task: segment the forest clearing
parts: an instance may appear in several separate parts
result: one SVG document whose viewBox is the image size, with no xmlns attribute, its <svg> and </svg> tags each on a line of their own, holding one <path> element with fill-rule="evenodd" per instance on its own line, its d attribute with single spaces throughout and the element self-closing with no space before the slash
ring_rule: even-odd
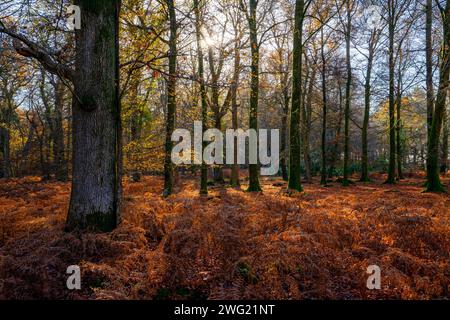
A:
<svg viewBox="0 0 450 320">
<path fill-rule="evenodd" d="M 422 193 L 423 175 L 413 175 L 395 186 L 382 185 L 383 175 L 372 175 L 373 183 L 358 183 L 346 188 L 337 183 L 322 188 L 318 183 L 305 184 L 305 193 L 289 197 L 283 191 L 284 181 L 271 178 L 262 180 L 264 192 L 256 195 L 229 187 L 213 188 L 208 196 L 199 196 L 192 177 L 183 178 L 180 188 L 167 200 L 161 198 L 163 181 L 161 177 L 145 176 L 140 183 L 125 181 L 123 222 L 114 232 L 107 234 L 67 234 L 63 232 L 71 186 L 66 183 L 56 182 L 41 183 L 39 177 L 2 181 L 0 189 L 0 299 L 283 299 L 425 299 L 448 298 L 450 241 L 449 237 L 450 199 L 448 195 Z M 73 264 L 80 265 L 82 271 L 82 290 L 73 292 L 65 287 L 66 267 Z M 382 290 L 366 290 L 367 265 L 378 264 L 382 271 Z"/>
</svg>

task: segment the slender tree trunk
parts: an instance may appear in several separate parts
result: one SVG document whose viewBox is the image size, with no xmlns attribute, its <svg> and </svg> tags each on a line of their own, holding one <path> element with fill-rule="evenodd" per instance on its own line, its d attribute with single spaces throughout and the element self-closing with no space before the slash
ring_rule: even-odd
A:
<svg viewBox="0 0 450 320">
<path fill-rule="evenodd" d="M 339 107 L 338 124 L 336 130 L 336 134 L 335 136 L 333 149 L 329 167 L 328 176 L 329 179 L 332 179 L 334 176 L 336 162 L 339 160 L 340 161 L 339 142 L 341 141 L 341 132 L 342 128 L 343 116 L 344 115 L 342 106 L 343 104 L 343 94 L 340 81 L 338 81 L 339 103 Z"/>
<path fill-rule="evenodd" d="M 120 1 L 100 0 L 79 0 L 74 3 L 80 6 L 82 27 L 76 31 L 75 94 L 73 101 L 73 169 L 72 191 L 69 211 L 65 230 L 84 229 L 89 229 L 101 231 L 112 231 L 120 221 L 121 190 L 121 115 L 119 99 L 119 45 L 118 41 Z"/>
<path fill-rule="evenodd" d="M 388 176 L 385 184 L 395 184 L 395 169 L 396 165 L 395 158 L 396 151 L 395 130 L 395 93 L 394 80 L 395 76 L 394 71 L 395 64 L 394 59 L 394 41 L 395 23 L 394 0 L 388 0 L 389 14 L 388 20 L 389 28 L 389 157 Z"/>
<path fill-rule="evenodd" d="M 223 174 L 222 165 L 218 164 L 217 163 L 214 167 L 213 171 L 214 175 L 214 182 L 220 184 L 224 184 L 225 182 Z M 215 128 L 220 131 L 222 132 L 222 118 L 221 114 L 217 114 L 215 120 Z"/>
<path fill-rule="evenodd" d="M 257 25 L 256 12 L 258 1 L 256 0 L 249 0 L 249 11 L 250 9 L 249 18 L 250 39 L 251 51 L 251 83 L 250 104 L 249 127 L 251 129 L 258 130 L 258 117 L 259 83 L 259 47 L 257 35 Z M 249 184 L 248 191 L 255 192 L 261 191 L 259 180 L 259 169 L 258 164 L 249 164 Z"/>
<path fill-rule="evenodd" d="M 440 192 L 445 190 L 440 181 L 439 170 L 439 141 L 446 104 L 446 101 L 448 92 L 450 68 L 450 13 L 450 0 L 446 0 L 445 12 L 441 12 L 444 20 L 443 23 L 443 42 L 441 52 L 442 56 L 441 57 L 440 74 L 439 87 L 435 103 L 433 119 L 428 147 L 427 162 L 427 192 Z"/>
<path fill-rule="evenodd" d="M 444 109 L 443 130 L 442 140 L 443 139 L 441 146 L 442 149 L 441 164 L 440 172 L 443 174 L 446 174 L 448 170 L 448 152 L 449 144 L 448 146 L 449 131 L 448 116 L 449 118 L 448 109 L 446 108 Z"/>
<path fill-rule="evenodd" d="M 0 173 L 0 177 L 4 178 L 8 178 L 11 177 L 12 172 L 11 168 L 10 155 L 10 133 L 8 129 L 3 127 L 0 127 L 0 152 L 2 153 L 3 157 L 1 165 Z"/>
<path fill-rule="evenodd" d="M 362 144 L 361 167 L 361 175 L 360 182 L 369 182 L 370 180 L 369 176 L 368 153 L 368 133 L 370 113 L 371 99 L 371 76 L 372 72 L 375 46 L 376 39 L 377 35 L 375 30 L 372 34 L 369 46 L 369 51 L 368 64 L 366 72 L 365 87 L 365 104 L 363 125 L 362 132 Z"/>
<path fill-rule="evenodd" d="M 317 69 L 312 65 L 312 73 L 310 77 L 308 88 L 308 93 L 306 99 L 306 103 L 301 105 L 301 119 L 303 131 L 302 138 L 303 156 L 305 168 L 305 175 L 307 183 L 312 183 L 311 155 L 310 154 L 310 144 L 311 118 L 312 102 L 312 98 Z"/>
<path fill-rule="evenodd" d="M 22 175 L 26 174 L 26 166 L 29 154 L 30 154 L 32 144 L 33 140 L 33 137 L 36 131 L 36 125 L 33 120 L 28 119 L 30 124 L 30 126 L 28 134 L 27 139 L 23 148 L 21 156 L 21 160 L 20 171 Z"/>
<path fill-rule="evenodd" d="M 238 40 L 237 41 L 238 34 L 236 34 L 236 39 L 234 51 L 234 70 L 232 88 L 231 94 L 232 96 L 231 100 L 232 110 L 232 124 L 233 130 L 238 130 L 238 112 L 237 95 L 237 91 L 241 66 L 240 44 Z M 236 187 L 240 186 L 239 171 L 239 166 L 237 162 L 238 150 L 235 146 L 234 150 L 231 179 L 231 186 Z"/>
<path fill-rule="evenodd" d="M 327 174 L 326 169 L 327 165 L 326 160 L 327 159 L 326 148 L 327 140 L 326 142 L 327 119 L 327 89 L 326 74 L 327 70 L 326 61 L 324 50 L 325 42 L 324 44 L 323 29 L 322 27 L 321 32 L 321 48 L 322 70 L 322 104 L 323 102 L 322 109 L 322 130 L 321 153 L 322 158 L 321 177 L 321 184 L 326 186 L 327 182 Z"/>
<path fill-rule="evenodd" d="M 433 54 L 432 35 L 433 15 L 433 0 L 427 0 L 426 5 L 426 72 L 427 104 L 427 143 L 428 145 L 431 132 L 431 128 L 433 119 L 434 99 L 433 76 L 433 62 L 432 58 Z"/>
<path fill-rule="evenodd" d="M 352 70 L 350 50 L 351 38 L 351 29 L 352 25 L 351 18 L 351 1 L 349 0 L 347 2 L 347 15 L 346 38 L 346 51 L 347 71 L 346 94 L 346 100 L 344 114 L 344 159 L 343 178 L 342 183 L 345 187 L 349 185 L 349 172 L 348 168 L 349 164 L 349 133 L 350 111 L 352 94 L 351 90 L 352 84 Z"/>
<path fill-rule="evenodd" d="M 53 159 L 55 170 L 55 176 L 58 181 L 67 181 L 68 177 L 68 172 L 67 163 L 65 159 L 65 148 L 64 137 L 63 120 L 64 98 L 64 86 L 61 80 L 59 78 L 55 84 L 55 107 L 53 119 Z"/>
<path fill-rule="evenodd" d="M 176 76 L 177 54 L 177 46 L 176 42 L 177 32 L 177 26 L 175 8 L 174 0 L 166 0 L 169 15 L 170 25 L 169 54 L 169 74 L 167 82 L 167 89 L 168 93 L 167 102 L 167 109 L 166 128 L 165 149 L 164 174 L 164 190 L 163 194 L 165 198 L 173 193 L 174 178 L 173 175 L 173 165 L 171 159 L 171 154 L 173 146 L 171 138 L 175 125 L 176 103 Z"/>
<path fill-rule="evenodd" d="M 196 19 L 196 38 L 197 44 L 198 66 L 198 75 L 200 83 L 201 112 L 203 128 L 202 137 L 207 128 L 207 94 L 204 77 L 204 60 L 202 44 L 201 35 L 201 13 L 199 4 L 199 0 L 194 0 L 194 8 Z M 208 181 L 207 166 L 203 160 L 201 165 L 200 194 L 206 195 L 208 192 L 207 179 Z M 202 138 L 202 153 L 201 158 L 203 155 L 203 151 L 205 147 L 205 143 Z"/>
<path fill-rule="evenodd" d="M 303 38 L 304 0 L 296 0 L 294 29 L 293 38 L 294 36 L 293 53 L 292 96 L 290 127 L 290 153 L 288 190 L 304 191 L 301 185 L 301 170 L 300 165 L 301 157 L 300 134 L 299 130 L 302 95 L 302 64 Z"/>
<path fill-rule="evenodd" d="M 286 86 L 283 91 L 283 112 L 281 124 L 281 152 L 282 156 L 281 161 L 281 165 L 282 177 L 284 181 L 288 181 L 287 159 L 288 152 L 287 147 L 287 135 L 288 127 L 287 125 L 289 109 L 290 98 L 289 96 L 288 87 Z"/>
<path fill-rule="evenodd" d="M 397 152 L 396 150 L 397 168 L 397 180 L 404 179 L 402 167 L 402 144 L 401 140 L 402 128 L 401 114 L 402 102 L 402 73 L 401 69 L 403 61 L 401 50 L 400 52 L 398 74 L 397 88 L 396 109 L 396 117 L 397 115 L 396 122 L 396 144 Z"/>
</svg>

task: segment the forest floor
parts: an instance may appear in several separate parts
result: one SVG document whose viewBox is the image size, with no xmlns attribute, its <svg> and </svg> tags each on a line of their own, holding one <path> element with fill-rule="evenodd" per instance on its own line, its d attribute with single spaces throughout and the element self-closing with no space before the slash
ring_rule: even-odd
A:
<svg viewBox="0 0 450 320">
<path fill-rule="evenodd" d="M 335 182 L 328 187 L 321 187 L 317 182 L 305 186 L 305 193 L 289 196 L 284 193 L 285 185 L 280 179 L 262 179 L 264 193 L 254 194 L 230 188 L 212 188 L 209 197 L 199 197 L 195 179 L 183 179 L 177 194 L 162 200 L 162 178 L 145 176 L 140 183 L 124 182 L 123 224 L 110 234 L 65 234 L 63 230 L 70 194 L 70 183 L 41 182 L 39 178 L 0 180 L 0 299 L 294 299 L 414 299 L 449 298 L 450 280 L 450 197 L 445 194 L 422 194 L 423 175 L 415 175 L 394 186 L 382 185 L 383 175 L 373 175 L 373 183 L 358 183 L 346 188 Z M 68 265 L 80 265 L 82 278 L 81 290 L 69 291 L 66 287 Z M 381 269 L 381 290 L 368 290 L 366 286 L 368 265 L 378 265 Z"/>
</svg>

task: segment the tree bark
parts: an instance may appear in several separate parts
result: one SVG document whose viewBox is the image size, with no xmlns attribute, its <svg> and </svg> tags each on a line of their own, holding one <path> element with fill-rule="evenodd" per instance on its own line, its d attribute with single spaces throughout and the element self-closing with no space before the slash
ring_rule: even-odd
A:
<svg viewBox="0 0 450 320">
<path fill-rule="evenodd" d="M 196 38 L 197 44 L 198 66 L 198 75 L 200 84 L 201 108 L 203 130 L 202 137 L 207 128 L 207 94 L 204 77 L 204 63 L 203 50 L 201 40 L 201 22 L 199 0 L 194 0 L 194 8 L 196 20 Z M 200 190 L 200 194 L 206 195 L 208 192 L 207 179 L 208 181 L 207 166 L 203 160 L 201 166 Z M 205 147 L 205 142 L 202 142 L 202 154 Z"/>
<path fill-rule="evenodd" d="M 346 37 L 346 53 L 347 71 L 346 94 L 346 100 L 344 112 L 344 157 L 343 178 L 342 183 L 345 187 L 349 185 L 349 172 L 348 168 L 349 164 L 349 133 L 350 111 L 352 94 L 351 90 L 352 84 L 352 70 L 350 50 L 351 38 L 351 29 L 352 25 L 351 18 L 351 1 L 349 0 L 347 2 L 347 14 Z"/>
<path fill-rule="evenodd" d="M 67 163 L 65 159 L 65 148 L 64 137 L 63 120 L 64 98 L 64 86 L 61 80 L 57 79 L 56 83 L 54 84 L 55 88 L 55 108 L 53 117 L 53 129 L 52 133 L 53 137 L 53 162 L 55 170 L 55 176 L 58 181 L 67 181 L 68 178 Z"/>
<path fill-rule="evenodd" d="M 389 31 L 389 157 L 388 176 L 385 184 L 395 184 L 395 169 L 396 165 L 395 158 L 396 153 L 395 128 L 395 92 L 394 81 L 395 77 L 394 70 L 395 65 L 394 56 L 394 47 L 395 17 L 395 9 L 394 0 L 388 0 L 389 15 L 388 19 Z"/>
<path fill-rule="evenodd" d="M 281 165 L 282 177 L 284 181 L 288 181 L 289 177 L 288 178 L 287 159 L 288 152 L 287 147 L 287 138 L 288 124 L 287 126 L 289 111 L 289 105 L 290 99 L 287 84 L 283 91 L 283 112 L 281 122 L 281 156 L 282 154 L 281 161 Z"/>
<path fill-rule="evenodd" d="M 398 76 L 397 87 L 396 110 L 396 117 L 397 115 L 396 122 L 396 149 L 397 171 L 397 180 L 404 179 L 402 167 L 402 159 L 403 161 L 402 152 L 402 143 L 401 139 L 402 129 L 401 110 L 402 106 L 402 72 L 401 68 L 402 68 L 403 59 L 401 49 L 399 52 L 399 59 Z"/>
<path fill-rule="evenodd" d="M 258 114 L 259 92 L 259 45 L 257 35 L 257 21 L 256 12 L 258 0 L 249 0 L 249 15 L 248 19 L 250 32 L 251 58 L 251 81 L 250 104 L 249 125 L 249 129 L 258 130 Z M 259 168 L 258 164 L 249 164 L 249 186 L 247 191 L 254 192 L 262 191 L 259 180 Z"/>
<path fill-rule="evenodd" d="M 290 126 L 290 148 L 289 171 L 288 189 L 301 192 L 303 189 L 301 183 L 301 170 L 300 165 L 301 157 L 300 134 L 299 130 L 301 105 L 302 99 L 302 64 L 303 44 L 302 42 L 304 14 L 304 0 L 296 0 L 295 11 L 295 16 L 293 38 L 294 36 L 293 51 L 293 63 L 292 86 L 292 98 Z"/>
<path fill-rule="evenodd" d="M 441 51 L 441 56 L 439 88 L 435 102 L 432 126 L 429 139 L 427 159 L 427 192 L 441 192 L 446 190 L 441 183 L 439 173 L 439 141 L 446 104 L 446 101 L 448 92 L 450 68 L 450 13 L 450 0 L 447 0 L 445 8 L 441 9 L 441 14 L 443 18 L 443 41 Z"/>
<path fill-rule="evenodd" d="M 0 177 L 5 178 L 10 178 L 12 173 L 11 167 L 10 156 L 10 133 L 8 129 L 3 127 L 0 127 L 0 152 L 2 153 L 3 157 L 1 165 L 0 173 Z"/>
<path fill-rule="evenodd" d="M 361 175 L 360 182 L 370 182 L 369 174 L 368 153 L 368 132 L 370 116 L 371 98 L 371 79 L 373 64 L 375 50 L 375 46 L 377 39 L 377 32 L 373 31 L 370 41 L 369 46 L 368 67 L 367 65 L 365 84 L 364 88 L 365 90 L 365 102 L 364 117 L 362 131 L 362 144 L 361 167 Z"/>
<path fill-rule="evenodd" d="M 321 170 L 321 184 L 326 186 L 327 182 L 327 176 L 326 167 L 327 165 L 326 160 L 327 156 L 326 151 L 326 146 L 327 142 L 326 140 L 327 120 L 327 89 L 326 74 L 327 70 L 326 61 L 324 50 L 325 43 L 324 42 L 323 27 L 321 30 L 321 50 L 322 70 L 321 74 L 322 78 L 322 126 L 321 155 L 322 159 Z"/>
<path fill-rule="evenodd" d="M 73 173 L 71 201 L 65 230 L 84 229 L 89 229 L 106 232 L 113 230 L 118 224 L 120 220 L 121 188 L 121 117 L 119 98 L 119 54 L 118 33 L 120 1 L 100 0 L 79 0 L 74 3 L 81 7 L 81 17 L 82 25 L 81 29 L 76 31 L 75 94 L 73 101 Z"/>
<path fill-rule="evenodd" d="M 440 170 L 441 174 L 447 174 L 448 168 L 448 150 L 449 144 L 448 146 L 449 130 L 448 118 L 449 116 L 448 112 L 448 108 L 444 108 L 443 127 L 442 142 L 441 147 L 442 151 L 441 160 L 441 166 Z"/>
<path fill-rule="evenodd" d="M 427 145 L 429 142 L 433 118 L 434 100 L 433 75 L 433 62 L 432 57 L 433 53 L 432 36 L 433 14 L 433 0 L 427 0 L 426 5 L 426 82 L 427 94 L 426 92 L 427 100 Z"/>
<path fill-rule="evenodd" d="M 238 113 L 237 94 L 237 90 L 239 81 L 239 77 L 241 69 L 241 63 L 240 44 L 237 38 L 238 38 L 239 34 L 237 32 L 235 36 L 234 59 L 234 69 L 232 86 L 231 90 L 232 99 L 231 97 L 232 115 L 232 126 L 235 131 L 238 129 Z M 236 146 L 235 148 L 233 157 L 234 161 L 232 165 L 231 182 L 231 187 L 236 187 L 240 186 L 239 171 L 239 166 L 237 162 L 238 151 Z"/>
<path fill-rule="evenodd" d="M 166 197 L 173 193 L 174 178 L 173 175 L 173 166 L 171 158 L 171 154 L 173 146 L 173 142 L 171 141 L 171 137 L 174 130 L 176 109 L 176 76 L 177 54 L 177 26 L 175 8 L 174 0 L 166 0 L 169 15 L 170 27 L 169 52 L 169 73 L 167 81 L 167 89 L 168 93 L 167 102 L 167 109 L 166 128 L 165 149 L 164 174 L 164 187 L 163 196 Z"/>
<path fill-rule="evenodd" d="M 309 81 L 307 95 L 306 99 L 305 104 L 302 104 L 301 109 L 302 135 L 302 139 L 303 155 L 305 170 L 305 175 L 307 183 L 312 183 L 311 155 L 310 154 L 310 141 L 311 121 L 312 99 L 317 70 L 316 65 L 311 65 L 312 70 Z"/>
</svg>

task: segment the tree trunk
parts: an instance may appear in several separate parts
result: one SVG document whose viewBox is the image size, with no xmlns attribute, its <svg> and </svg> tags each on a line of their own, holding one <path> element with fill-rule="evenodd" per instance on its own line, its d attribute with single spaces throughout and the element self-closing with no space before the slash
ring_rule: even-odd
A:
<svg viewBox="0 0 450 320">
<path fill-rule="evenodd" d="M 446 104 L 446 102 L 448 91 L 450 68 L 450 13 L 450 0 L 446 0 L 445 12 L 441 12 L 444 20 L 443 23 L 443 42 L 441 52 L 441 58 L 439 88 L 436 98 L 432 125 L 428 147 L 427 162 L 427 192 L 440 192 L 445 190 L 440 181 L 439 170 L 439 141 Z"/>
<path fill-rule="evenodd" d="M 448 170 L 448 149 L 449 145 L 448 144 L 449 130 L 448 117 L 449 117 L 447 108 L 444 109 L 443 130 L 442 140 L 443 139 L 441 146 L 442 149 L 441 164 L 440 172 L 443 174 L 446 174 Z"/>
<path fill-rule="evenodd" d="M 171 158 L 171 154 L 173 146 L 171 139 L 175 124 L 176 102 L 176 75 L 177 53 L 176 36 L 177 38 L 177 26 L 175 8 L 174 0 L 166 0 L 169 15 L 170 25 L 169 54 L 169 74 L 167 82 L 167 90 L 168 92 L 167 103 L 166 134 L 165 143 L 164 179 L 164 189 L 163 196 L 166 197 L 172 194 L 174 181 L 173 176 L 173 166 Z"/>
<path fill-rule="evenodd" d="M 433 118 L 434 100 L 433 74 L 433 51 L 432 36 L 433 14 L 433 0 L 427 0 L 426 5 L 426 82 L 427 94 L 426 92 L 427 100 L 427 145 L 429 142 Z"/>
<path fill-rule="evenodd" d="M 249 125 L 249 129 L 258 130 L 258 114 L 259 92 L 259 47 L 257 35 L 257 25 L 256 12 L 258 1 L 256 0 L 249 0 L 249 24 L 250 34 L 251 56 L 251 81 L 250 104 Z M 258 192 L 262 190 L 260 186 L 259 177 L 259 169 L 258 164 L 249 164 L 249 184 L 248 191 L 253 192 Z"/>
<path fill-rule="evenodd" d="M 237 91 L 241 66 L 240 44 L 237 40 L 239 34 L 236 34 L 236 39 L 234 51 L 234 72 L 233 76 L 231 106 L 232 104 L 232 126 L 235 131 L 238 129 L 238 112 L 237 95 Z M 239 166 L 237 162 L 238 150 L 235 146 L 234 150 L 231 179 L 231 186 L 236 187 L 240 186 L 239 173 Z M 236 138 L 233 139 L 236 140 Z"/>
<path fill-rule="evenodd" d="M 322 126 L 321 155 L 322 159 L 321 174 L 321 184 L 326 186 L 327 182 L 327 178 L 326 165 L 327 167 L 326 158 L 326 148 L 327 140 L 326 142 L 327 119 L 327 94 L 326 71 L 327 71 L 326 64 L 326 60 L 324 50 L 325 42 L 324 44 L 323 29 L 322 27 L 321 32 L 321 48 L 322 70 L 322 103 L 323 101 L 322 110 Z"/>
<path fill-rule="evenodd" d="M 402 73 L 401 69 L 403 61 L 402 57 L 402 53 L 400 49 L 399 53 L 400 57 L 399 58 L 398 79 L 397 84 L 396 113 L 397 118 L 396 119 L 396 144 L 397 174 L 397 180 L 404 179 L 402 167 L 402 144 L 401 140 L 402 128 L 401 116 L 402 98 Z"/>
<path fill-rule="evenodd" d="M 395 76 L 394 71 L 395 64 L 394 59 L 394 39 L 395 25 L 394 18 L 395 20 L 394 5 L 394 0 L 389 0 L 388 6 L 389 8 L 389 15 L 388 19 L 389 29 L 389 157 L 388 176 L 385 184 L 395 184 L 395 169 L 396 165 L 395 158 L 396 151 L 395 130 L 395 93 L 394 80 Z"/>
<path fill-rule="evenodd" d="M 362 132 L 362 145 L 361 168 L 361 175 L 360 182 L 369 182 L 370 180 L 369 176 L 368 153 L 368 133 L 370 113 L 371 93 L 371 77 L 373 65 L 374 53 L 376 39 L 377 35 L 375 30 L 372 34 L 370 41 L 369 48 L 368 67 L 367 65 L 365 84 L 365 104 L 363 125 Z"/>
<path fill-rule="evenodd" d="M 10 133 L 8 129 L 6 128 L 0 127 L 0 152 L 2 153 L 3 157 L 0 170 L 0 177 L 5 178 L 10 178 L 12 173 L 11 171 L 10 154 Z"/>
<path fill-rule="evenodd" d="M 312 73 L 309 80 L 308 91 L 306 103 L 301 105 L 301 118 L 303 131 L 302 138 L 303 156 L 305 168 L 305 175 L 307 183 L 312 183 L 311 157 L 310 152 L 310 142 L 311 120 L 312 100 L 312 96 L 314 87 L 314 83 L 316 78 L 317 69 L 313 64 L 312 69 Z"/>
<path fill-rule="evenodd" d="M 203 130 L 202 137 L 207 128 L 207 95 L 204 77 L 204 62 L 202 45 L 201 36 L 201 20 L 200 13 L 199 0 L 194 0 L 194 8 L 196 20 L 196 38 L 197 44 L 198 66 L 198 75 L 200 83 L 201 109 Z M 207 179 L 208 181 L 207 164 L 202 160 L 201 169 L 200 190 L 200 194 L 206 195 L 208 192 Z M 202 154 L 205 147 L 205 143 L 202 138 Z"/>
<path fill-rule="evenodd" d="M 282 154 L 281 161 L 281 165 L 282 177 L 284 181 L 288 181 L 287 159 L 288 152 L 287 147 L 287 133 L 288 129 L 287 125 L 289 109 L 289 105 L 290 99 L 287 84 L 283 91 L 283 112 L 281 124 L 281 156 Z"/>
<path fill-rule="evenodd" d="M 73 173 L 71 201 L 65 230 L 88 229 L 107 232 L 113 230 L 118 224 L 120 220 L 121 178 L 121 125 L 119 95 L 119 51 L 118 34 L 120 1 L 100 0 L 79 0 L 74 3 L 81 7 L 81 17 L 82 25 L 81 29 L 76 31 L 76 57 L 75 66 L 76 70 L 74 82 L 75 96 L 73 100 Z"/>
<path fill-rule="evenodd" d="M 351 20 L 351 1 L 349 0 L 347 2 L 347 15 L 346 38 L 346 51 L 347 71 L 346 94 L 346 100 L 344 112 L 344 159 L 343 178 L 342 183 L 345 187 L 349 185 L 349 172 L 348 168 L 349 164 L 349 131 L 350 113 L 351 101 L 352 73 L 351 58 L 350 54 L 351 34 L 351 29 L 352 25 Z"/>
<path fill-rule="evenodd" d="M 301 159 L 300 134 L 299 130 L 300 120 L 300 116 L 302 97 L 302 59 L 303 43 L 302 43 L 304 12 L 304 0 L 296 0 L 294 30 L 293 36 L 294 38 L 293 49 L 292 100 L 290 126 L 290 149 L 288 190 L 304 191 L 301 185 L 301 169 L 300 165 Z"/>
<path fill-rule="evenodd" d="M 221 164 L 216 164 L 214 167 L 213 171 L 214 173 L 214 182 L 220 184 L 224 184 L 225 182 L 223 174 L 223 169 Z M 216 115 L 215 124 L 215 128 L 220 131 L 222 132 L 222 116 L 220 115 Z"/>
<path fill-rule="evenodd" d="M 55 171 L 55 176 L 58 181 L 67 181 L 68 177 L 67 167 L 67 163 L 65 160 L 65 147 L 64 140 L 63 117 L 64 101 L 63 97 L 64 93 L 64 86 L 61 80 L 59 78 L 55 84 L 55 108 L 53 118 L 53 129 L 52 133 L 53 137 L 53 160 Z"/>
<path fill-rule="evenodd" d="M 334 177 L 335 167 L 337 161 L 340 160 L 339 144 L 341 135 L 343 116 L 343 107 L 342 109 L 343 101 L 343 94 L 340 81 L 338 80 L 339 103 L 339 107 L 338 124 L 336 130 L 336 132 L 332 154 L 330 162 L 328 174 L 328 178 L 331 179 Z"/>
</svg>

